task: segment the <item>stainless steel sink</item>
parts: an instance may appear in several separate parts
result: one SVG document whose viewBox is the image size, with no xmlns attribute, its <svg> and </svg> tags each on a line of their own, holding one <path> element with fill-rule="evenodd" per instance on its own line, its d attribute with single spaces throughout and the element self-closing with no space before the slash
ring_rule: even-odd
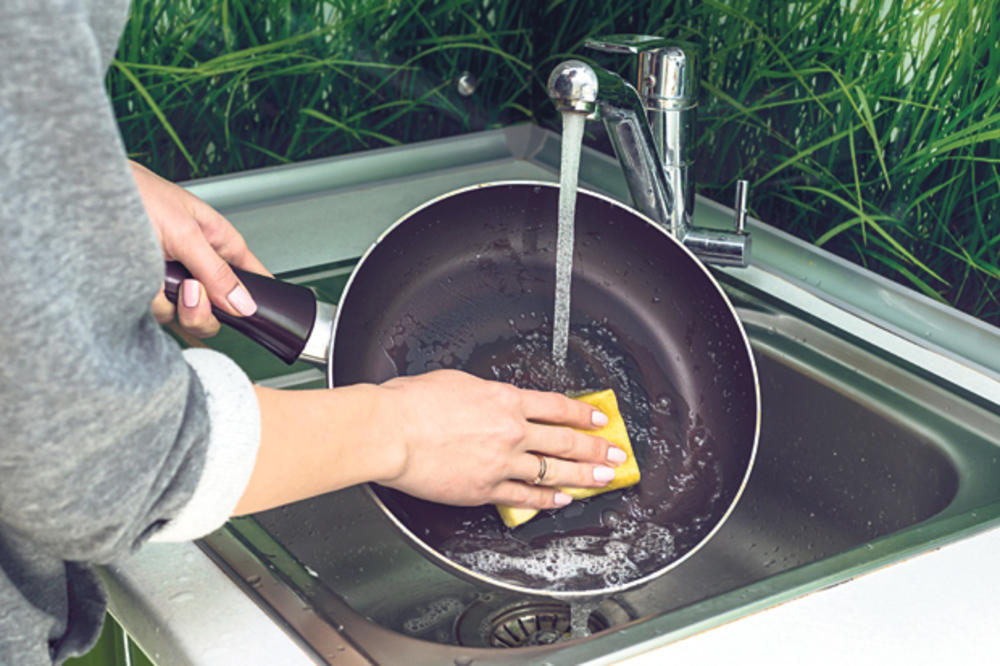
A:
<svg viewBox="0 0 1000 666">
<path fill-rule="evenodd" d="M 696 555 L 655 582 L 585 609 L 591 638 L 569 638 L 570 607 L 560 602 L 514 597 L 456 579 L 418 555 L 358 487 L 238 520 L 206 543 L 241 576 L 273 592 L 262 597 L 310 642 L 347 640 L 356 659 L 387 663 L 528 663 L 574 664 L 663 633 L 685 634 L 813 589 L 833 584 L 919 551 L 1000 515 L 1000 450 L 990 437 L 1000 433 L 1000 416 L 876 351 L 734 284 L 728 287 L 754 344 L 762 385 L 763 425 L 758 459 L 743 499 L 718 535 Z"/>
<path fill-rule="evenodd" d="M 203 549 L 320 660 L 333 663 L 444 664 L 499 663 L 606 664 L 885 566 L 1000 523 L 1000 333 L 751 220 L 755 256 L 749 269 L 718 269 L 753 342 L 762 384 L 762 430 L 758 458 L 746 492 L 732 516 L 708 545 L 667 575 L 642 588 L 575 610 L 558 601 L 518 598 L 474 586 L 445 573 L 413 550 L 359 487 L 230 522 L 202 542 Z M 267 266 L 334 298 L 356 258 L 396 217 L 429 198 L 465 185 L 507 178 L 553 179 L 559 162 L 558 138 L 537 128 L 523 127 L 196 183 L 191 189 L 229 215 Z M 255 377 L 280 386 L 321 386 L 322 374 L 299 365 L 290 369 L 225 333 L 217 341 Z M 586 150 L 581 166 L 581 184 L 623 199 L 628 197 L 617 163 Z M 695 212 L 699 225 L 727 224 L 732 212 L 700 199 Z M 572 638 L 567 631 L 574 610 L 593 636 Z"/>
</svg>

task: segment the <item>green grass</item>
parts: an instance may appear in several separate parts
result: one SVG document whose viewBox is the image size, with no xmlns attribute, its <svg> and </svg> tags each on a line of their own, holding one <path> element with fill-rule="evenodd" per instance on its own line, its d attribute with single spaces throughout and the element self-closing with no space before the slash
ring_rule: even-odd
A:
<svg viewBox="0 0 1000 666">
<path fill-rule="evenodd" d="M 526 117 L 516 101 L 530 85 L 531 65 L 500 48 L 500 41 L 530 56 L 528 32 L 520 23 L 520 3 L 501 3 L 491 9 L 468 3 L 407 3 L 354 0 L 303 2 L 260 2 L 176 0 L 137 0 L 117 58 L 109 75 L 109 86 L 129 152 L 161 173 L 176 180 L 367 149 L 479 129 Z M 476 95 L 492 102 L 474 106 L 455 92 L 455 78 L 465 70 L 494 74 L 483 77 Z"/>
<path fill-rule="evenodd" d="M 626 71 L 621 57 L 585 53 L 583 39 L 613 32 L 645 32 L 697 42 L 703 46 L 697 182 L 702 193 L 729 204 L 735 179 L 750 179 L 753 215 L 996 325 L 1000 323 L 1000 25 L 1000 0 L 896 0 L 879 3 L 823 0 L 783 3 L 725 0 L 611 3 L 594 0 L 503 1 L 497 0 L 307 0 L 263 3 L 234 0 L 137 0 L 108 81 L 129 151 L 171 179 L 184 179 L 439 137 L 529 120 L 557 127 L 543 84 L 551 68 L 565 57 L 585 55 Z M 454 89 L 457 76 L 467 69 L 480 80 L 474 96 L 463 97 Z"/>
<path fill-rule="evenodd" d="M 723 3 L 707 0 L 702 23 L 675 27 L 680 35 L 705 38 L 711 55 L 705 86 L 711 94 L 707 105 L 699 174 L 700 182 L 723 185 L 735 177 L 748 177 L 754 184 L 755 213 L 760 217 L 941 300 L 995 323 L 1000 322 L 998 294 L 1000 271 L 1000 174 L 1000 55 L 995 51 L 1000 39 L 997 2 L 931 2 L 924 0 L 896 0 L 879 9 L 847 10 L 844 3 L 801 3 L 773 12 L 752 11 L 753 3 Z M 709 27 L 721 16 L 734 24 L 723 42 Z"/>
</svg>

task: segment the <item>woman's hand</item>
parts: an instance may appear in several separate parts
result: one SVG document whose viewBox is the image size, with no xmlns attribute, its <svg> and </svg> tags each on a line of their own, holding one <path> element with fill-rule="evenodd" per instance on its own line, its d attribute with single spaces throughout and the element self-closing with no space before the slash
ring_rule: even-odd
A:
<svg viewBox="0 0 1000 666">
<path fill-rule="evenodd" d="M 566 506 L 572 499 L 551 486 L 601 487 L 614 477 L 613 467 L 626 460 L 626 454 L 603 439 L 573 429 L 594 429 L 607 424 L 607 416 L 585 403 L 554 393 L 519 389 L 511 385 L 480 379 L 464 372 L 443 370 L 420 375 L 393 379 L 379 386 L 383 391 L 381 407 L 374 415 L 374 421 L 384 429 L 379 440 L 390 444 L 382 451 L 375 452 L 386 466 L 385 475 L 375 481 L 423 498 L 453 505 L 495 503 L 540 509 Z M 541 470 L 538 453 L 547 459 L 543 483 L 533 484 Z"/>
<path fill-rule="evenodd" d="M 249 250 L 243 238 L 228 220 L 206 203 L 181 187 L 164 179 L 137 163 L 130 162 L 133 175 L 147 213 L 152 221 L 166 260 L 176 260 L 183 264 L 194 277 L 182 283 L 176 311 L 181 327 L 199 337 L 209 337 L 218 332 L 220 324 L 210 311 L 212 304 L 236 316 L 247 316 L 256 312 L 256 304 L 228 264 L 261 274 L 271 275 Z M 160 292 L 151 306 L 158 322 L 165 323 L 173 319 L 175 308 Z"/>
<path fill-rule="evenodd" d="M 457 505 L 502 504 L 539 510 L 567 505 L 572 499 L 552 486 L 603 487 L 610 482 L 616 466 L 627 459 L 626 453 L 599 437 L 575 430 L 604 426 L 608 417 L 587 404 L 558 394 L 521 389 L 454 370 L 440 370 L 421 375 L 396 378 L 379 385 L 355 384 L 328 390 L 279 390 L 257 386 L 256 391 L 261 411 L 262 437 L 251 479 L 235 511 L 236 516 L 259 511 L 372 480 L 428 500 Z M 541 471 L 538 455 L 546 457 L 546 473 L 540 485 L 532 484 Z"/>
</svg>

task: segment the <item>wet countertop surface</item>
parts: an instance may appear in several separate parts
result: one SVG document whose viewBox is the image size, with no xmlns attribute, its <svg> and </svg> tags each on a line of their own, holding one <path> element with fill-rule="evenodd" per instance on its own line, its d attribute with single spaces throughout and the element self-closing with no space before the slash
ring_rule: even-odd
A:
<svg viewBox="0 0 1000 666">
<path fill-rule="evenodd" d="M 647 653 L 621 661 L 629 666 L 650 666 L 667 662 L 715 664 L 727 663 L 735 657 L 747 664 L 983 664 L 997 664 L 1000 642 L 996 629 L 1000 614 L 1000 567 L 996 566 L 1000 548 L 1000 528 L 985 533 L 784 604 Z"/>
<path fill-rule="evenodd" d="M 995 529 L 844 583 L 791 601 L 668 645 L 637 645 L 626 653 L 585 663 L 648 666 L 671 663 L 727 664 L 735 658 L 746 664 L 993 664 L 1000 649 L 1000 640 L 994 628 L 1000 615 L 1000 568 L 996 564 L 1000 546 L 1000 529 Z M 193 544 L 157 544 L 147 546 L 127 562 L 105 571 L 112 597 L 112 612 L 157 663 L 213 665 L 222 663 L 299 665 L 319 663 L 264 612 L 202 552 Z"/>
</svg>

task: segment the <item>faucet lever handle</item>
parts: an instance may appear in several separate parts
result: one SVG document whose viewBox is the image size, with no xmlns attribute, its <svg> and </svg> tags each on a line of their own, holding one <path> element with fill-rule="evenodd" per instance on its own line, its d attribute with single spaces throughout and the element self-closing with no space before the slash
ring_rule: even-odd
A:
<svg viewBox="0 0 1000 666">
<path fill-rule="evenodd" d="M 747 207 L 748 187 L 748 180 L 741 179 L 736 182 L 734 209 L 735 213 L 735 230 L 737 234 L 742 234 L 746 233 L 745 228 Z"/>
<path fill-rule="evenodd" d="M 630 54 L 637 55 L 644 52 L 678 44 L 677 40 L 671 40 L 655 36 L 636 34 L 614 34 L 601 37 L 587 39 L 584 44 L 585 47 L 604 52 Z"/>
<path fill-rule="evenodd" d="M 697 73 L 696 69 L 698 48 L 692 43 L 649 35 L 631 34 L 617 34 L 585 40 L 585 46 L 602 52 L 638 55 L 638 81 L 637 88 L 647 109 L 675 110 L 688 108 L 696 104 L 697 90 Z"/>
</svg>

